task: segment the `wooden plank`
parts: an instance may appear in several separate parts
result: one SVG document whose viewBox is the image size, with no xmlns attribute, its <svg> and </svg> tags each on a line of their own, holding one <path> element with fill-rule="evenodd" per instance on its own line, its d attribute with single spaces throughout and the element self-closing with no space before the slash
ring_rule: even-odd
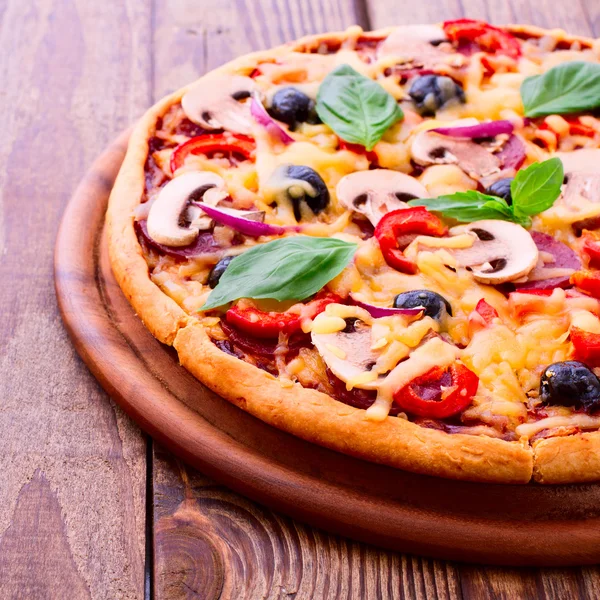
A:
<svg viewBox="0 0 600 600">
<path fill-rule="evenodd" d="M 3 133 L 0 142 L 0 273 L 0 375 L 3 391 L 0 406 L 0 598 L 143 598 L 145 493 L 145 443 L 138 429 L 112 405 L 75 354 L 58 316 L 53 287 L 52 258 L 55 234 L 63 208 L 80 177 L 97 153 L 149 103 L 149 62 L 145 44 L 150 32 L 150 14 L 142 2 L 91 3 L 84 0 L 37 0 L 26 3 L 10 0 L 0 3 L 0 69 Z"/>
</svg>

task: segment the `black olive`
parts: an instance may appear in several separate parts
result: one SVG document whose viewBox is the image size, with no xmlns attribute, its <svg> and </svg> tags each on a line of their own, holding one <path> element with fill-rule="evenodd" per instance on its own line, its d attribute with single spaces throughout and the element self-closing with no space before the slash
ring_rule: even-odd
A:
<svg viewBox="0 0 600 600">
<path fill-rule="evenodd" d="M 286 179 L 297 180 L 308 183 L 312 188 L 313 192 L 307 192 L 303 187 L 291 185 L 286 191 L 287 195 L 291 198 L 294 208 L 294 214 L 298 222 L 301 218 L 300 202 L 304 201 L 316 216 L 328 206 L 330 198 L 328 189 L 320 175 L 310 167 L 304 166 L 290 165 L 285 168 L 284 175 Z"/>
<path fill-rule="evenodd" d="M 275 119 L 285 123 L 293 130 L 299 122 L 318 122 L 318 118 L 315 111 L 315 102 L 308 96 L 294 87 L 286 87 L 277 91 L 273 96 L 270 107 L 268 110 L 269 114 Z"/>
<path fill-rule="evenodd" d="M 460 85 L 449 77 L 431 74 L 421 76 L 414 79 L 408 93 L 415 104 L 418 112 L 423 116 L 434 116 L 437 110 L 451 100 L 457 100 L 464 103 L 464 93 Z"/>
<path fill-rule="evenodd" d="M 485 191 L 486 194 L 495 196 L 500 197 L 506 200 L 509 205 L 513 204 L 512 203 L 512 198 L 510 185 L 514 178 L 502 178 L 491 184 Z"/>
<path fill-rule="evenodd" d="M 543 403 L 553 405 L 582 407 L 589 411 L 600 407 L 600 380 L 586 365 L 577 361 L 566 361 L 552 364 L 546 368 L 541 378 L 540 387 L 540 396 Z"/>
<path fill-rule="evenodd" d="M 445 313 L 452 316 L 452 309 L 450 303 L 441 295 L 432 291 L 426 290 L 415 290 L 399 294 L 395 297 L 393 306 L 396 308 L 412 308 L 423 307 L 425 316 L 431 317 L 437 320 L 441 319 Z"/>
<path fill-rule="evenodd" d="M 232 260 L 233 260 L 234 256 L 226 256 L 218 261 L 209 274 L 207 282 L 210 288 L 213 289 L 217 286 L 221 277 L 224 273 Z"/>
</svg>

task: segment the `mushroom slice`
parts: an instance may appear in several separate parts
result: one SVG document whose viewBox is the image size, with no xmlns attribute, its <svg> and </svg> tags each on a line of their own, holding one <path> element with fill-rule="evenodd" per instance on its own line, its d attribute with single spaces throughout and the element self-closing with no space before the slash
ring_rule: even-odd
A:
<svg viewBox="0 0 600 600">
<path fill-rule="evenodd" d="M 341 205 L 348 209 L 365 215 L 375 227 L 385 214 L 394 210 L 408 208 L 406 202 L 411 199 L 427 197 L 428 193 L 425 187 L 413 177 L 396 171 L 384 169 L 374 169 L 376 170 L 360 171 L 344 176 L 339 182 L 336 188 L 337 198 Z"/>
<path fill-rule="evenodd" d="M 516 280 L 528 274 L 537 265 L 539 253 L 538 249 L 530 234 L 521 226 L 510 222 L 498 220 L 483 220 L 464 225 L 455 227 L 450 230 L 451 235 L 473 234 L 477 238 L 470 248 L 453 250 L 453 254 L 458 264 L 472 272 L 474 278 L 481 283 L 492 284 L 498 284 Z"/>
<path fill-rule="evenodd" d="M 553 155 L 560 159 L 563 165 L 565 180 L 561 199 L 566 206 L 577 206 L 581 197 L 591 202 L 600 203 L 600 149 L 581 149 L 570 152 L 560 152 Z"/>
<path fill-rule="evenodd" d="M 347 382 L 354 380 L 363 373 L 370 372 L 378 358 L 379 354 L 371 349 L 371 327 L 359 319 L 346 319 L 347 326 L 344 330 L 333 333 L 311 333 L 312 342 L 333 374 L 341 380 Z M 354 387 L 362 389 L 376 389 L 378 385 L 378 380 L 354 384 Z"/>
<path fill-rule="evenodd" d="M 186 212 L 190 201 L 199 201 L 206 191 L 211 188 L 225 188 L 225 182 L 221 177 L 211 172 L 194 172 L 181 175 L 168 182 L 160 191 L 149 212 L 147 222 L 148 234 L 155 242 L 169 246 L 185 246 L 190 244 L 197 238 L 200 226 L 189 223 Z"/>
<path fill-rule="evenodd" d="M 255 82 L 249 77 L 237 75 L 225 75 L 221 74 L 205 78 L 192 86 L 186 94 L 182 97 L 181 104 L 186 116 L 192 121 L 207 129 L 222 129 L 241 134 L 250 134 L 252 130 L 252 118 L 250 112 L 250 102 L 241 102 L 259 91 Z"/>
<path fill-rule="evenodd" d="M 479 179 L 500 171 L 501 161 L 493 154 L 472 140 L 441 135 L 431 131 L 423 131 L 415 136 L 411 149 L 412 158 L 420 165 L 425 166 L 436 164 L 456 164 L 472 178 Z"/>
<path fill-rule="evenodd" d="M 403 65 L 409 67 L 432 68 L 445 61 L 451 53 L 440 47 L 441 42 L 447 41 L 445 33 L 441 27 L 434 25 L 412 25 L 396 27 L 381 45 L 378 52 L 378 57 L 397 57 Z"/>
</svg>

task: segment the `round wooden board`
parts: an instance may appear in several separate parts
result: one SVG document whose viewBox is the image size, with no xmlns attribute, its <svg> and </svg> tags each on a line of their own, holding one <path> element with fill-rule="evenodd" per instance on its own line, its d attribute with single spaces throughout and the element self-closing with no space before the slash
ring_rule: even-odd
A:
<svg viewBox="0 0 600 600">
<path fill-rule="evenodd" d="M 124 155 L 127 137 L 125 133 L 101 155 L 84 178 L 66 209 L 56 243 L 55 264 L 56 291 L 62 316 L 78 352 L 108 393 L 152 436 L 195 467 L 238 492 L 311 525 L 387 548 L 448 559 L 511 565 L 569 565 L 597 563 L 600 559 L 600 485 L 546 486 L 531 484 L 525 486 L 466 483 L 422 476 L 366 462 L 313 445 L 264 424 L 210 391 L 179 366 L 175 350 L 157 342 L 144 327 L 122 294 L 111 273 L 103 230 L 108 196 Z"/>
</svg>

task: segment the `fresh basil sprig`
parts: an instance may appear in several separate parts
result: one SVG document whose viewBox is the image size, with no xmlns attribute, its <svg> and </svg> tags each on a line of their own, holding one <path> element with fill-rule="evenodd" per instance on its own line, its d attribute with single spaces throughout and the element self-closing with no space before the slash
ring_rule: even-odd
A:
<svg viewBox="0 0 600 600">
<path fill-rule="evenodd" d="M 543 74 L 527 77 L 521 85 L 520 91 L 524 107 L 524 114 L 528 117 L 536 117 L 554 114 L 564 114 L 593 109 L 600 107 L 600 64 L 580 61 L 558 64 Z"/>
<path fill-rule="evenodd" d="M 404 116 L 396 100 L 377 83 L 373 80 L 360 74 L 347 64 L 338 67 L 326 76 L 319 88 L 316 105 L 317 114 L 337 135 L 345 141 L 362 145 L 368 150 L 372 149 L 389 127 Z"/>
<path fill-rule="evenodd" d="M 358 245 L 333 238 L 320 238 L 303 235 L 278 239 L 252 248 L 232 260 L 216 286 L 200 310 L 204 311 L 216 308 L 241 298 L 262 299 L 271 299 L 279 301 L 295 300 L 302 301 L 320 290 L 346 267 L 354 255 Z"/>
<path fill-rule="evenodd" d="M 409 201 L 410 206 L 423 206 L 433 212 L 438 212 L 449 218 L 462 222 L 472 222 L 485 219 L 492 219 L 512 221 L 526 227 L 531 225 L 530 217 L 546 210 L 552 206 L 560 194 L 564 176 L 562 162 L 556 157 L 540 163 L 535 163 L 517 173 L 511 184 L 512 205 L 508 204 L 505 199 L 470 190 L 436 198 L 416 199 Z"/>
</svg>

